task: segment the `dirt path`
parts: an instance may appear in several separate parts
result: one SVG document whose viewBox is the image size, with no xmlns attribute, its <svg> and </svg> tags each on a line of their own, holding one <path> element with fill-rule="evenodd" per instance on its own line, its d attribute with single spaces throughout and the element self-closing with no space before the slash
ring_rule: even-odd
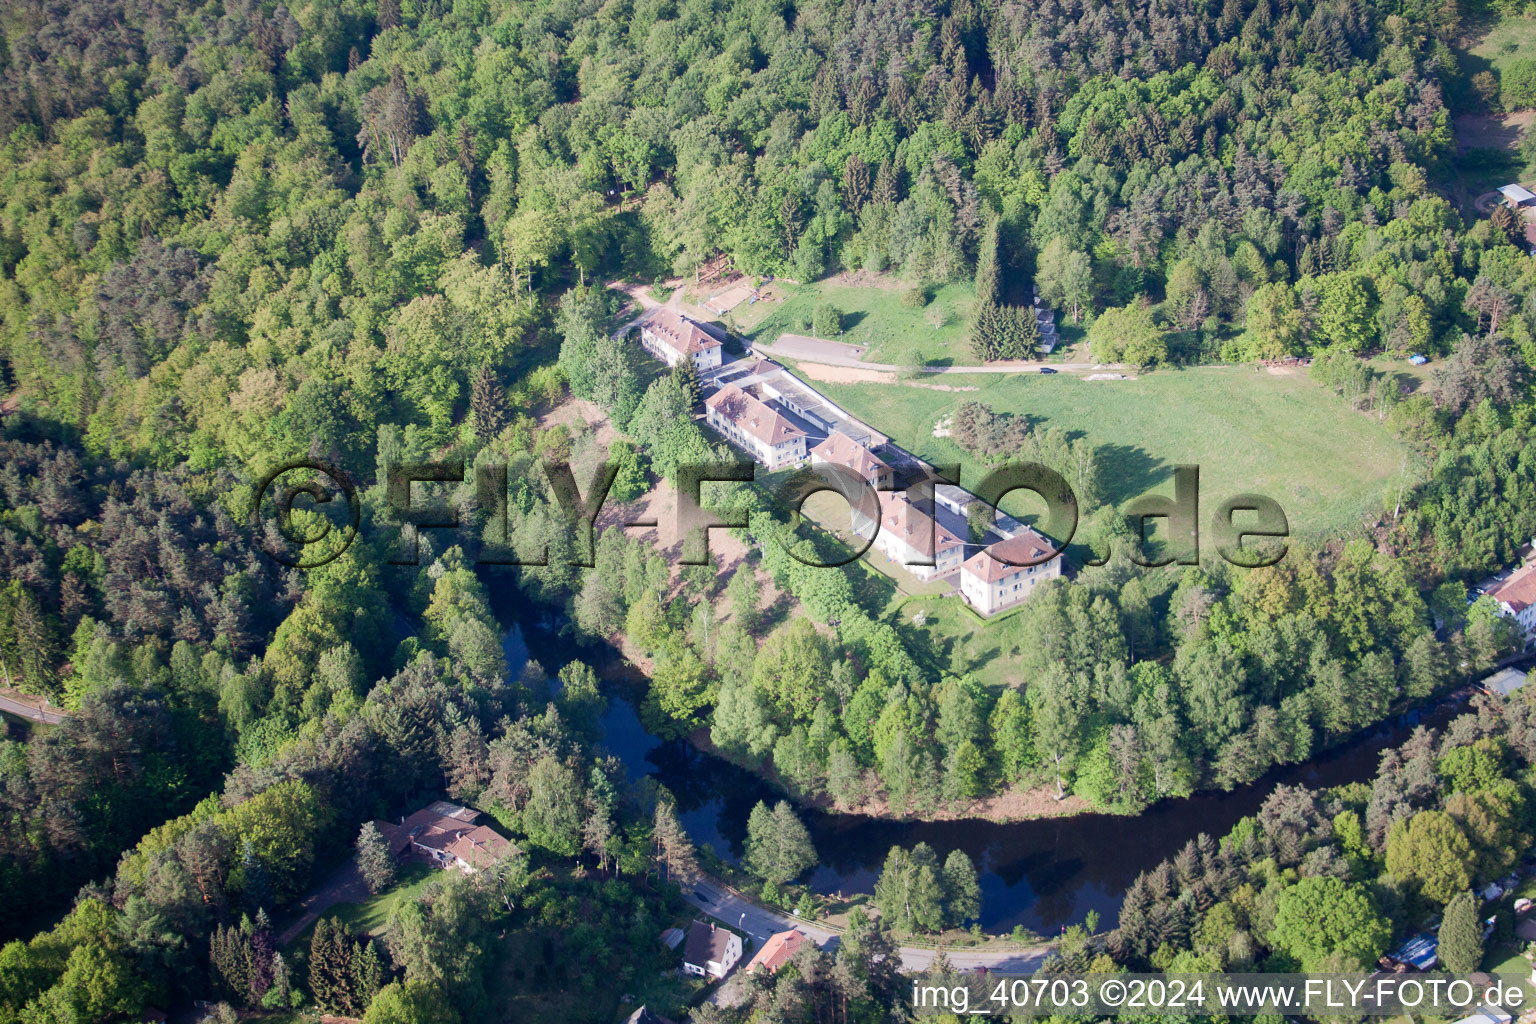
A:
<svg viewBox="0 0 1536 1024">
<path fill-rule="evenodd" d="M 368 898 L 369 891 L 354 862 L 350 858 L 301 901 L 298 907 L 299 916 L 278 936 L 279 944 L 285 946 L 290 943 L 330 908 L 340 903 L 358 903 Z"/>
</svg>

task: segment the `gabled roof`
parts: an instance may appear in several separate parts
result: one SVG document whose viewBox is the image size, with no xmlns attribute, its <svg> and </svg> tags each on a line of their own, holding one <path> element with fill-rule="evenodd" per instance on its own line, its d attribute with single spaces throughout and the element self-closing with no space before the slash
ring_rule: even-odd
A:
<svg viewBox="0 0 1536 1024">
<path fill-rule="evenodd" d="M 1015 536 L 994 544 L 969 558 L 962 567 L 964 571 L 989 583 L 994 583 L 1021 570 L 1026 566 L 1008 563 L 1045 564 L 1053 555 L 1056 547 L 1034 530 L 1026 529 Z"/>
<path fill-rule="evenodd" d="M 1525 686 L 1528 680 L 1527 674 L 1513 668 L 1506 668 L 1485 678 L 1482 682 L 1482 686 L 1486 691 L 1507 697 Z"/>
<path fill-rule="evenodd" d="M 721 342 L 710 334 L 700 323 L 666 308 L 661 308 L 654 311 L 650 318 L 642 324 L 642 329 L 654 335 L 659 343 L 682 355 L 690 355 L 721 346 Z"/>
<path fill-rule="evenodd" d="M 770 974 L 776 974 L 777 970 L 790 960 L 804 943 L 808 941 L 808 937 L 797 929 L 792 929 L 771 935 L 744 969 L 747 974 L 759 967 L 765 968 Z"/>
<path fill-rule="evenodd" d="M 1498 190 L 1505 198 L 1514 203 L 1521 203 L 1536 199 L 1536 195 L 1519 184 L 1502 185 Z"/>
<path fill-rule="evenodd" d="M 891 532 L 923 556 L 933 557 L 937 553 L 947 552 L 956 547 L 963 547 L 963 542 L 943 526 L 915 507 L 904 495 L 891 492 L 881 492 L 880 497 L 884 512 L 880 529 Z"/>
<path fill-rule="evenodd" d="M 712 922 L 694 921 L 690 926 L 685 945 L 684 962 L 701 968 L 711 962 L 723 963 L 733 933 L 727 929 L 718 927 Z"/>
<path fill-rule="evenodd" d="M 843 466 L 869 479 L 890 468 L 887 464 L 862 445 L 840 431 L 833 431 L 828 438 L 813 448 L 811 454 L 833 464 Z"/>
<path fill-rule="evenodd" d="M 1487 594 L 1517 612 L 1522 611 L 1536 602 L 1536 562 L 1530 562 L 1513 572 L 1505 579 L 1487 590 Z"/>
<path fill-rule="evenodd" d="M 713 394 L 706 402 L 706 406 L 734 424 L 743 432 L 771 446 L 805 436 L 805 432 L 764 402 L 733 384 Z"/>
<path fill-rule="evenodd" d="M 474 824 L 480 815 L 477 811 L 444 801 L 440 801 L 414 813 L 397 825 L 379 821 L 380 830 L 390 842 L 392 852 L 397 854 L 413 843 L 425 849 L 442 851 L 476 868 L 483 867 L 515 848 L 511 842 L 487 826 Z"/>
</svg>

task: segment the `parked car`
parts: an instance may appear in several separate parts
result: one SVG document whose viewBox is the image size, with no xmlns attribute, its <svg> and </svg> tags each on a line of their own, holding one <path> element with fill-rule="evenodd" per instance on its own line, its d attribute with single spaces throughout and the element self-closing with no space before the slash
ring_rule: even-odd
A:
<svg viewBox="0 0 1536 1024">
<path fill-rule="evenodd" d="M 1059 373 L 1056 369 L 1049 367 L 1042 367 L 1039 372 L 1043 375 L 1049 375 Z"/>
</svg>

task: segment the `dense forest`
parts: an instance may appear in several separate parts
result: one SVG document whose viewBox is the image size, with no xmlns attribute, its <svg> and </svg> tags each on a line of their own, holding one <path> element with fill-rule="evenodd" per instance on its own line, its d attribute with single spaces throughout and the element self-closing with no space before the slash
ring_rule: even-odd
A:
<svg viewBox="0 0 1536 1024">
<path fill-rule="evenodd" d="M 1519 642 L 1486 602 L 1465 605 L 1465 583 L 1509 563 L 1536 531 L 1530 371 L 1536 364 L 1536 266 L 1508 215 L 1467 221 L 1437 187 L 1454 151 L 1446 96 L 1459 89 L 1453 5 L 1369 0 L 974 3 L 969 0 L 494 2 L 319 0 L 310 3 L 17 0 L 0 11 L 0 662 L 6 686 L 55 699 L 69 720 L 0 741 L 1 1021 L 101 1020 L 202 997 L 278 1009 L 296 1001 L 385 1020 L 456 1020 L 494 1011 L 496 994 L 593 982 L 554 974 L 578 963 L 615 984 L 655 967 L 641 958 L 696 865 L 666 793 L 630 785 L 599 744 L 597 677 L 579 660 L 509 679 L 486 586 L 511 586 L 567 619 L 576 640 L 620 640 L 652 668 L 643 713 L 658 732 L 697 735 L 801 800 L 929 814 L 1011 787 L 1047 787 L 1123 813 L 1206 786 L 1234 787 L 1475 676 Z M 788 554 L 827 550 L 827 536 L 789 528 L 760 491 L 736 486 L 721 499 L 745 517 L 746 570 L 674 569 L 654 545 L 604 530 L 584 570 L 541 460 L 614 465 L 613 501 L 631 501 L 697 458 L 734 458 L 693 419 L 698 381 L 657 370 L 613 330 L 624 298 L 603 282 L 689 279 L 722 254 L 744 273 L 812 281 L 847 269 L 892 274 L 913 288 L 976 280 L 971 356 L 1019 356 L 1034 344 L 1018 313 L 1033 288 L 1105 358 L 1143 366 L 1310 355 L 1317 385 L 1390 424 L 1424 456 L 1426 479 L 1368 538 L 1302 551 L 1272 569 L 1139 572 L 1115 562 L 1051 586 L 1008 626 L 1009 687 L 977 685 L 964 654 L 888 623 L 859 574 L 811 569 Z M 351 850 L 360 826 L 443 794 L 485 808 L 523 851 L 495 871 L 434 886 L 403 910 L 383 945 L 328 923 L 304 957 L 277 956 L 270 924 Z M 280 461 L 306 455 L 339 465 L 362 484 L 363 538 L 330 564 L 304 573 L 271 561 L 251 512 L 252 484 Z M 507 465 L 512 544 L 530 565 L 487 582 L 471 566 L 493 520 L 470 481 L 437 491 L 466 514 L 460 537 L 423 536 L 420 565 L 396 565 L 383 466 L 427 458 Z M 806 957 L 812 992 L 783 995 L 774 1019 L 889 1019 L 888 926 L 863 920 L 834 957 Z M 1436 788 L 1382 811 L 1347 793 L 1306 820 L 1356 813 L 1363 838 L 1328 854 L 1279 853 L 1257 892 L 1382 854 L 1389 861 L 1397 816 L 1474 813 Z M 992 457 L 1017 444 L 1064 468 L 1092 458 L 1079 441 L 968 413 L 966 440 Z M 546 929 L 567 936 L 539 970 L 492 985 L 494 936 Z M 1128 963 L 1195 954 L 1193 921 L 1144 937 L 1129 914 L 1113 952 Z M 1254 906 L 1234 904 L 1226 942 L 1306 959 Z M 1414 392 L 1361 358 L 1380 352 L 1437 356 L 1433 381 Z M 545 416 L 572 396 L 594 402 L 621 439 Z M 1125 529 L 1108 514 L 1087 526 L 1088 547 Z M 947 868 L 905 854 L 894 867 L 942 876 Z"/>
</svg>

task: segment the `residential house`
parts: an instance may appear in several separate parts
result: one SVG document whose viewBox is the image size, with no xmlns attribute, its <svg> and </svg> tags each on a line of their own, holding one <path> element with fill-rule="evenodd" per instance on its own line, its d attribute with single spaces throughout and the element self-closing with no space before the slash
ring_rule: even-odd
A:
<svg viewBox="0 0 1536 1024">
<path fill-rule="evenodd" d="M 878 489 L 883 488 L 888 489 L 894 486 L 894 469 L 866 447 L 840 431 L 834 430 L 826 439 L 810 450 L 811 465 L 828 464 L 842 466 L 858 474 Z"/>
<path fill-rule="evenodd" d="M 964 562 L 960 575 L 960 592 L 970 605 L 983 615 L 990 615 L 1023 602 L 1034 593 L 1039 583 L 1062 575 L 1063 556 L 1058 552 L 1051 556 L 1056 546 L 1032 529 L 1025 528 L 1022 532 L 982 550 Z"/>
<path fill-rule="evenodd" d="M 671 367 L 686 359 L 690 359 L 700 372 L 720 366 L 722 361 L 722 342 L 702 324 L 664 307 L 655 311 L 640 326 L 640 341 L 645 349 Z"/>
<path fill-rule="evenodd" d="M 795 954 L 810 938 L 796 928 L 771 935 L 746 966 L 744 973 L 750 973 L 758 969 L 764 969 L 771 975 L 792 959 Z"/>
<path fill-rule="evenodd" d="M 413 857 L 445 869 L 453 868 L 469 875 L 517 849 L 512 843 L 487 826 L 476 824 L 480 812 L 445 801 L 438 801 L 395 823 L 380 821 L 374 822 L 397 858 Z"/>
<path fill-rule="evenodd" d="M 904 493 L 881 492 L 882 519 L 880 529 L 874 539 L 874 546 L 893 560 L 902 564 L 913 576 L 925 581 L 952 573 L 959 569 L 964 559 L 964 542 L 931 517 L 917 508 Z"/>
<path fill-rule="evenodd" d="M 714 921 L 706 922 L 695 920 L 689 928 L 684 949 L 683 968 L 688 973 L 718 979 L 723 978 L 738 962 L 742 954 L 741 938 L 729 929 L 718 927 Z"/>
<path fill-rule="evenodd" d="M 706 401 L 706 419 L 709 424 L 734 444 L 750 453 L 756 461 L 774 471 L 806 460 L 807 445 L 805 432 L 769 405 L 748 392 L 733 384 L 719 390 Z"/>
<path fill-rule="evenodd" d="M 1527 644 L 1536 638 L 1536 560 L 1530 560 L 1503 579 L 1485 588 L 1483 592 L 1498 603 L 1501 614 L 1516 621 Z"/>
<path fill-rule="evenodd" d="M 877 490 L 891 490 L 894 486 L 894 469 L 859 442 L 840 431 L 833 431 L 825 440 L 810 450 L 810 465 L 832 465 L 841 467 L 859 476 Z M 844 488 L 842 479 L 830 478 L 827 482 L 837 485 L 839 494 L 848 502 L 851 526 L 854 532 L 862 537 L 868 538 L 875 524 L 874 520 L 879 514 L 879 507 L 868 490 L 851 484 Z"/>
</svg>

